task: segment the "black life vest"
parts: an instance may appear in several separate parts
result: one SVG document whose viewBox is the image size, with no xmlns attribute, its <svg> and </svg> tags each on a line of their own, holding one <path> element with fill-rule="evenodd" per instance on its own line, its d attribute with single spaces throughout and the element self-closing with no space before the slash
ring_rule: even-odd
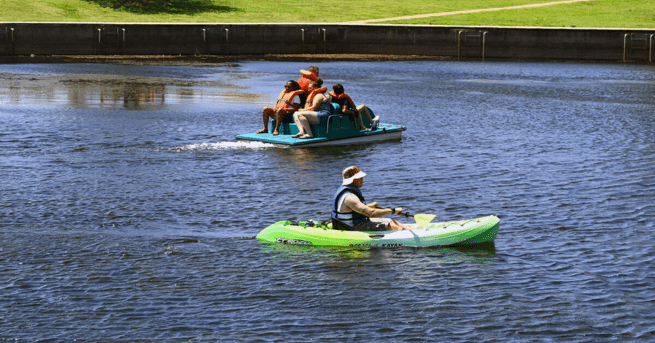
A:
<svg viewBox="0 0 655 343">
<path fill-rule="evenodd" d="M 342 185 L 336 192 L 333 200 L 332 213 L 332 217 L 339 219 L 343 221 L 351 221 L 353 226 L 362 223 L 370 221 L 368 217 L 353 211 L 354 212 L 338 212 L 338 205 L 339 200 L 344 193 L 349 192 L 355 194 L 363 204 L 365 200 L 359 188 L 352 185 Z"/>
</svg>

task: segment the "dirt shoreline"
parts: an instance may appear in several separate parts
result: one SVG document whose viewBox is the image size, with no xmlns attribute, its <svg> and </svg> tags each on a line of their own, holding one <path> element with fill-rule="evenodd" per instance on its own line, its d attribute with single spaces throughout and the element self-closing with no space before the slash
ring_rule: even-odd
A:
<svg viewBox="0 0 655 343">
<path fill-rule="evenodd" d="M 474 57 L 440 56 L 417 55 L 365 54 L 266 54 L 264 55 L 38 55 L 0 56 L 0 64 L 58 63 L 100 63 L 134 65 L 146 65 L 195 66 L 210 65 L 218 63 L 232 63 L 246 61 L 277 61 L 318 63 L 323 62 L 356 61 L 480 61 L 480 58 Z M 486 58 L 486 61 L 528 62 L 554 62 L 577 63 L 626 63 L 621 61 L 556 59 L 550 58 L 541 59 L 533 58 Z M 651 64 L 647 61 L 629 61 L 633 64 Z"/>
<path fill-rule="evenodd" d="M 9 56 L 0 56 L 0 63 L 10 64 L 15 63 L 88 63 L 147 64 L 179 64 L 184 65 L 258 60 L 263 61 L 298 61 L 302 62 L 313 61 L 386 61 L 421 60 L 450 60 L 454 58 L 441 56 L 407 55 L 350 54 L 267 54 L 265 55 L 31 55 Z"/>
</svg>

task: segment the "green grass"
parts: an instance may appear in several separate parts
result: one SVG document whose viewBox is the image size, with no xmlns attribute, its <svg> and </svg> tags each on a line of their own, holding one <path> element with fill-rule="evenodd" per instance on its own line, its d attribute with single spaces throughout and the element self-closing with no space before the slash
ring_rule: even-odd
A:
<svg viewBox="0 0 655 343">
<path fill-rule="evenodd" d="M 480 13 L 448 16 L 409 20 L 385 22 L 386 24 L 453 25 L 498 26 L 527 26 L 550 27 L 587 27 L 610 28 L 655 28 L 655 0 L 595 0 L 593 1 L 558 5 L 529 9 L 518 9 Z"/>
<path fill-rule="evenodd" d="M 109 0 L 0 0 L 0 21 L 44 21 L 61 22 L 68 21 L 77 22 L 81 21 L 94 22 L 104 21 L 119 22 L 213 22 L 246 23 L 319 22 L 330 23 L 438 12 L 537 3 L 548 0 L 443 0 L 437 1 L 415 0 L 394 1 L 374 0 L 334 0 L 330 1 L 284 0 L 170 0 L 173 6 L 160 8 L 148 11 L 132 9 L 113 9 L 108 6 Z"/>
<path fill-rule="evenodd" d="M 114 8 L 108 6 L 112 0 L 0 0 L 0 21 L 47 22 L 145 22 L 199 23 L 334 23 L 432 13 L 457 11 L 473 9 L 504 7 L 555 1 L 551 0 L 361 0 L 333 0 L 328 2 L 300 0 L 166 0 L 173 6 Z M 593 0 L 588 2 L 550 6 L 530 9 L 519 9 L 388 22 L 393 24 L 515 26 L 576 27 L 610 27 L 655 28 L 655 0 Z"/>
</svg>

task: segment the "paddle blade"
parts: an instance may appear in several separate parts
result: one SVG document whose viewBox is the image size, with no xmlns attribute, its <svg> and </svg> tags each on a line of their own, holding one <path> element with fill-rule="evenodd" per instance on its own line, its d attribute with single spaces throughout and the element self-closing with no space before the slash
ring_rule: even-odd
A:
<svg viewBox="0 0 655 343">
<path fill-rule="evenodd" d="M 414 216 L 415 222 L 416 220 L 417 227 L 421 228 L 427 226 L 435 217 L 436 219 L 436 215 L 432 214 L 415 214 Z"/>
</svg>

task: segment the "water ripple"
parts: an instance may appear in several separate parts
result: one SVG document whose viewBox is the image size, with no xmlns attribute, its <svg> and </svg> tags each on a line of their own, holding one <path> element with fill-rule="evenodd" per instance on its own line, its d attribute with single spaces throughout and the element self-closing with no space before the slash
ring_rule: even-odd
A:
<svg viewBox="0 0 655 343">
<path fill-rule="evenodd" d="M 407 125 L 402 141 L 350 147 L 311 149 L 278 149 L 262 143 L 235 141 L 236 134 L 255 131 L 261 127 L 261 107 L 271 103 L 286 80 L 298 77 L 299 63 L 257 61 L 199 66 L 141 65 L 1 65 L 0 104 L 0 170 L 3 176 L 0 201 L 0 327 L 0 340 L 55 341 L 316 341 L 583 342 L 650 342 L 654 336 L 654 274 L 655 153 L 654 99 L 654 71 L 647 65 L 553 63 L 407 62 L 337 62 L 319 65 L 326 83 L 343 83 L 357 104 L 368 104 L 387 122 Z M 496 243 L 478 246 L 423 249 L 350 249 L 261 244 L 252 237 L 269 224 L 284 219 L 325 219 L 342 169 L 355 163 L 368 173 L 363 190 L 368 200 L 418 213 L 428 211 L 444 221 L 496 214 L 503 220 Z M 403 92 L 388 92 L 399 84 Z"/>
</svg>

